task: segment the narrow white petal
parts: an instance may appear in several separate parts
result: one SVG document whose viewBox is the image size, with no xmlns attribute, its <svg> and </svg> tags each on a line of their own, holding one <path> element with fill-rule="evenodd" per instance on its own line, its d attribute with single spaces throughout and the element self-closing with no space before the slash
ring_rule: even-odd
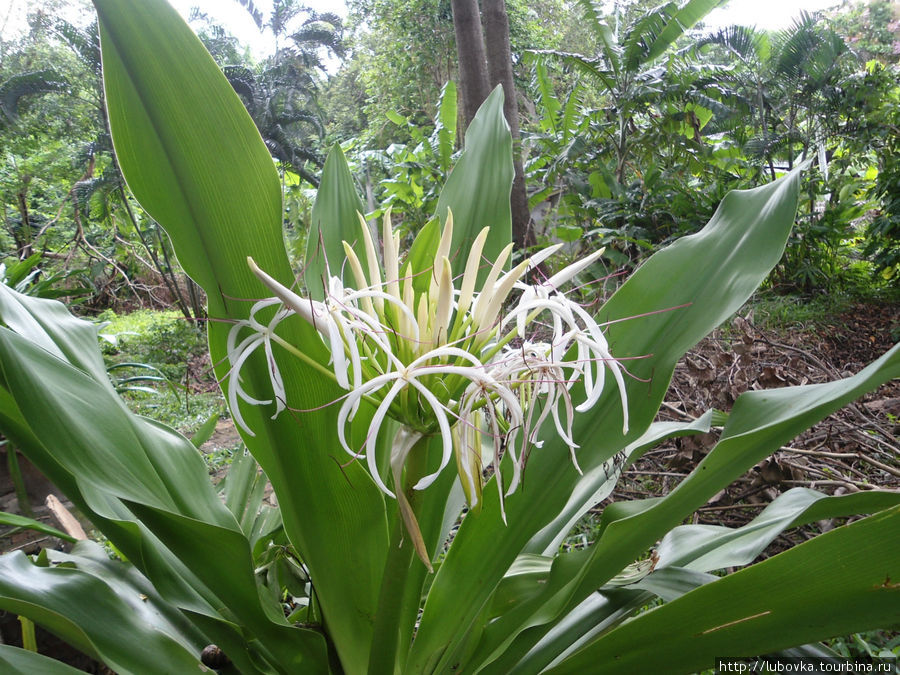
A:
<svg viewBox="0 0 900 675">
<path fill-rule="evenodd" d="M 529 269 L 534 269 L 548 258 L 554 254 L 563 247 L 563 244 L 555 244 L 545 248 L 529 257 L 530 266 Z"/>
<path fill-rule="evenodd" d="M 398 378 L 398 373 L 391 373 L 374 378 L 361 387 L 350 392 L 346 397 L 338 413 L 337 423 L 338 439 L 343 449 L 355 458 L 361 458 L 364 453 L 358 453 L 347 444 L 345 428 L 348 422 L 353 419 L 353 414 L 360 400 L 370 393 L 380 388 L 385 384 Z"/>
<path fill-rule="evenodd" d="M 470 307 L 481 261 L 481 256 L 484 244 L 490 229 L 486 227 L 481 230 L 474 240 L 468 257 L 461 287 L 457 310 L 457 323 L 460 324 Z"/>
<path fill-rule="evenodd" d="M 424 477 L 412 487 L 417 490 L 423 490 L 433 483 L 449 462 L 452 455 L 452 439 L 445 406 L 422 384 L 413 378 L 408 382 L 419 391 L 423 397 L 431 406 L 438 421 L 443 443 L 443 452 L 440 467 L 433 473 Z"/>
<path fill-rule="evenodd" d="M 377 436 L 391 403 L 406 384 L 403 380 L 398 379 L 377 408 L 369 426 L 366 444 L 366 458 L 370 473 L 377 486 L 390 497 L 396 498 L 395 494 L 385 485 L 378 470 L 376 452 Z"/>
<path fill-rule="evenodd" d="M 452 210 L 448 209 L 447 216 L 443 227 L 442 234 L 434 259 L 432 269 L 431 290 L 429 295 L 436 296 L 438 286 L 440 282 L 441 262 L 443 258 L 449 258 L 453 234 L 453 217 Z"/>
<path fill-rule="evenodd" d="M 444 257 L 441 262 L 442 268 L 438 290 L 437 306 L 435 311 L 434 324 L 432 331 L 432 341 L 435 346 L 439 346 L 447 342 L 450 317 L 452 312 L 453 283 L 451 267 L 448 258 Z"/>
<path fill-rule="evenodd" d="M 286 406 L 286 392 L 284 384 L 272 350 L 271 340 L 265 338 L 264 343 L 265 352 L 270 378 L 273 388 L 273 398 L 276 405 L 276 409 L 271 419 L 276 419 L 278 415 Z"/>
<path fill-rule="evenodd" d="M 478 294 L 473 311 L 476 328 L 486 327 L 479 319 L 485 314 L 487 307 L 490 303 L 494 287 L 501 272 L 513 248 L 513 244 L 509 243 L 501 252 L 491 269 L 484 283 L 482 292 Z"/>
<path fill-rule="evenodd" d="M 382 284 L 381 272 L 378 259 L 368 224 L 365 220 L 362 214 L 358 212 L 358 214 L 367 260 L 369 276 L 369 287 L 380 287 Z"/>
<path fill-rule="evenodd" d="M 399 257 L 398 242 L 394 237 L 391 220 L 391 210 L 389 206 L 383 217 L 383 226 L 382 235 L 384 266 L 386 286 L 387 293 L 399 300 L 401 299 L 399 288 Z"/>
<path fill-rule="evenodd" d="M 315 326 L 322 333 L 321 329 L 316 324 L 316 317 L 313 310 L 322 304 L 302 297 L 291 291 L 258 267 L 252 258 L 248 256 L 247 260 L 251 270 L 279 299 L 283 304 L 291 309 L 309 323 Z"/>
<path fill-rule="evenodd" d="M 487 327 L 493 325 L 502 306 L 513 287 L 515 283 L 528 268 L 529 261 L 525 260 L 517 266 L 497 283 L 490 292 L 491 298 L 484 311 L 480 317 L 476 316 L 476 321 L 479 326 Z"/>
<path fill-rule="evenodd" d="M 596 261 L 605 252 L 605 247 L 598 250 L 586 257 L 573 263 L 554 275 L 544 282 L 545 286 L 553 289 L 557 289 L 573 279 L 576 275 Z"/>
</svg>

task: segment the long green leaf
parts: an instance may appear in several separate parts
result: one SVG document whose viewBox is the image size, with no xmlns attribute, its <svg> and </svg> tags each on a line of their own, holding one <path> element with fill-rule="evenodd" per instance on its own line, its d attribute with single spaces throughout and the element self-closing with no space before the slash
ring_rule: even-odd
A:
<svg viewBox="0 0 900 675">
<path fill-rule="evenodd" d="M 199 653 L 203 646 L 203 637 L 181 617 L 173 616 L 171 608 L 161 601 L 148 583 L 136 584 L 120 575 L 114 582 L 117 588 L 88 573 L 67 567 L 40 567 L 33 564 L 21 551 L 0 556 L 0 602 L 7 610 L 26 616 L 59 636 L 71 644 L 120 672 L 143 672 L 150 662 L 162 672 L 188 672 L 199 668 Z"/>
<path fill-rule="evenodd" d="M 587 474 L 572 493 L 566 505 L 556 518 L 530 541 L 525 552 L 539 552 L 545 555 L 551 555 L 557 551 L 563 540 L 578 520 L 594 506 L 602 501 L 612 492 L 623 470 L 641 456 L 644 452 L 667 439 L 689 435 L 709 432 L 714 412 L 710 411 L 696 420 L 684 423 L 674 422 L 660 422 L 652 424 L 642 436 L 624 448 L 615 458 L 592 470 L 593 475 Z"/>
<path fill-rule="evenodd" d="M 13 675 L 33 675 L 37 673 L 44 675 L 81 675 L 84 671 L 79 670 L 52 658 L 33 652 L 12 646 L 0 644 L 0 664 L 3 668 L 3 672 Z"/>
<path fill-rule="evenodd" d="M 626 606 L 635 612 L 651 600 L 647 593 L 636 592 L 631 598 L 626 591 L 647 591 L 669 602 L 702 585 L 720 579 L 701 570 L 747 565 L 785 529 L 802 525 L 819 519 L 877 512 L 897 505 L 900 498 L 896 493 L 872 491 L 834 497 L 797 487 L 779 497 L 756 518 L 746 525 L 736 529 L 706 525 L 690 525 L 677 527 L 664 537 L 657 550 L 658 561 L 654 570 L 640 580 L 621 589 L 610 585 L 600 590 L 607 598 L 603 603 L 589 597 L 565 616 L 524 654 L 526 640 L 520 640 L 483 673 L 537 673 L 564 654 L 573 652 L 577 646 L 590 643 L 592 634 L 601 625 L 608 631 L 630 615 L 621 611 Z M 626 605 L 611 605 L 612 597 L 627 601 Z M 533 588 L 526 588 L 524 593 L 533 592 Z"/>
<path fill-rule="evenodd" d="M 336 145 L 328 154 L 312 212 L 306 252 L 304 277 L 309 294 L 316 299 L 323 299 L 326 289 L 323 280 L 327 283 L 326 269 L 333 275 L 341 276 L 346 255 L 341 242 L 346 241 L 352 246 L 364 269 L 368 269 L 365 247 L 361 237 L 358 214 L 365 213 L 365 208 L 357 193 L 356 186 L 341 148 Z M 345 285 L 354 286 L 352 274 L 343 274 Z"/>
<path fill-rule="evenodd" d="M 116 519 L 119 514 L 108 501 L 109 496 L 122 501 L 207 585 L 247 628 L 286 665 L 303 663 L 308 668 L 324 667 L 324 644 L 320 635 L 287 627 L 279 608 L 261 605 L 253 575 L 249 546 L 230 512 L 219 500 L 208 480 L 204 463 L 190 442 L 166 428 L 131 415 L 113 393 L 84 374 L 5 328 L 0 330 L 0 359 L 4 378 L 13 393 L 25 419 L 55 457 L 76 478 L 90 507 L 104 517 Z M 217 565 L 209 565 L 209 550 L 219 552 Z M 103 410 L 103 427 L 94 423 L 97 410 Z"/>
<path fill-rule="evenodd" d="M 722 4 L 723 0 L 690 0 L 681 6 L 670 20 L 666 23 L 665 27 L 649 47 L 645 62 L 650 62 L 662 55 L 681 36 L 716 7 Z"/>
<path fill-rule="evenodd" d="M 801 431 L 861 395 L 900 374 L 900 344 L 855 376 L 827 384 L 785 388 L 769 392 L 752 392 L 741 396 L 736 403 L 720 441 L 695 470 L 666 497 L 614 504 L 603 511 L 597 542 L 587 551 L 564 555 L 558 558 L 539 598 L 532 602 L 533 613 L 525 623 L 542 628 L 531 630 L 531 638 L 522 641 L 531 645 L 544 633 L 563 603 L 574 609 L 597 588 L 606 583 L 626 565 L 645 551 L 668 530 L 706 502 L 714 493 L 737 478 L 754 464 Z M 494 623 L 490 630 L 505 637 L 514 629 L 516 618 L 510 615 Z M 897 502 L 891 495 L 873 495 L 864 508 L 878 509 Z M 802 516 L 802 510 L 787 518 L 781 524 L 784 528 Z M 841 509 L 840 502 L 830 502 L 824 508 Z M 740 557 L 733 562 L 747 562 Z M 519 614 L 528 614 L 522 607 Z"/>
<path fill-rule="evenodd" d="M 752 656 L 845 633 L 897 625 L 900 587 L 894 580 L 900 577 L 900 550 L 885 544 L 894 538 L 900 524 L 900 507 L 896 507 L 827 533 L 768 560 L 700 588 L 613 631 L 549 671 L 559 675 L 584 672 L 600 663 L 608 673 L 633 673 L 639 671 L 691 672 L 713 667 L 716 656 Z"/>
<path fill-rule="evenodd" d="M 438 153 L 441 169 L 445 172 L 449 170 L 456 138 L 458 113 L 456 84 L 448 79 L 441 91 L 435 131 L 438 142 Z"/>
<path fill-rule="evenodd" d="M 677 527 L 668 533 L 657 548 L 658 560 L 657 569 L 664 569 L 670 566 L 679 566 L 703 572 L 750 564 L 775 537 L 786 529 L 825 519 L 874 513 L 900 504 L 900 493 L 874 490 L 832 497 L 806 488 L 794 488 L 776 498 L 756 517 L 739 529 L 710 525 L 689 525 Z"/>
<path fill-rule="evenodd" d="M 0 512 L 0 525 L 33 530 L 39 532 L 71 542 L 77 541 L 73 537 L 53 527 L 34 519 L 6 512 Z"/>
<path fill-rule="evenodd" d="M 176 12 L 162 0 L 149 0 L 136 4 L 123 0 L 97 0 L 111 131 L 123 171 L 138 200 L 167 229 L 182 265 L 205 288 L 210 302 L 209 346 L 218 377 L 227 382 L 230 375 L 225 346 L 231 322 L 248 316 L 252 302 L 268 293 L 250 272 L 245 259 L 251 255 L 262 269 L 288 286 L 294 279 L 282 241 L 280 191 L 274 165 L 252 122 L 228 82 Z M 286 532 L 311 571 L 342 661 L 351 669 L 365 669 L 377 588 L 387 545 L 384 499 L 364 469 L 355 463 L 343 468 L 334 453 L 335 409 L 304 417 L 302 423 L 286 412 L 272 421 L 273 407 L 242 405 L 241 414 L 256 434 L 243 439 L 273 483 L 282 510 Z M 275 357 L 286 384 L 288 405 L 307 410 L 339 398 L 341 391 L 334 382 L 276 348 Z M 320 362 L 327 363 L 327 351 L 312 327 L 293 319 L 280 324 L 280 335 Z M 272 399 L 268 363 L 262 353 L 251 357 L 240 373 L 246 391 L 258 399 Z"/>
<path fill-rule="evenodd" d="M 246 257 L 251 254 L 262 267 L 285 282 L 290 276 L 282 244 L 280 187 L 275 166 L 245 108 L 198 39 L 164 0 L 135 3 L 124 0 L 97 0 L 107 105 L 117 157 L 131 191 L 152 217 L 166 227 L 184 269 L 208 292 L 211 314 L 218 317 L 237 298 L 252 297 L 259 289 L 246 264 Z M 235 308 L 226 314 L 239 315 L 246 312 Z M 228 276 L 221 273 L 222 267 L 232 268 Z"/>
<path fill-rule="evenodd" d="M 451 249 L 453 275 L 461 275 L 464 271 L 471 243 L 484 227 L 490 227 L 490 232 L 484 246 L 483 257 L 492 262 L 512 239 L 510 195 L 514 173 L 512 158 L 512 139 L 503 112 L 503 92 L 499 84 L 483 103 L 466 132 L 465 147 L 441 192 L 436 211 L 441 223 L 445 222 L 448 210 L 452 210 L 454 227 Z M 481 278 L 488 274 L 484 269 Z"/>
</svg>

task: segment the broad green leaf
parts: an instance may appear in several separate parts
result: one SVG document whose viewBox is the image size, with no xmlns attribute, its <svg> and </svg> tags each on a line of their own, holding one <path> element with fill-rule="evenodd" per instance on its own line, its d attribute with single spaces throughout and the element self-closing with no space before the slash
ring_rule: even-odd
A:
<svg viewBox="0 0 900 675">
<path fill-rule="evenodd" d="M 29 458 L 74 504 L 99 529 L 107 535 L 117 548 L 138 564 L 143 573 L 153 580 L 155 587 L 167 600 L 189 612 L 215 643 L 232 653 L 232 658 L 247 673 L 257 672 L 257 668 L 244 652 L 249 652 L 251 646 L 235 626 L 223 620 L 216 608 L 223 606 L 164 544 L 143 526 L 122 501 L 87 484 L 80 484 L 47 449 L 26 422 L 10 392 L 8 383 L 3 380 L 0 390 L 0 428 Z M 89 504 L 102 504 L 103 511 L 114 515 L 108 518 L 93 510 Z M 242 650 L 235 653 L 231 648 L 236 645 Z"/>
<path fill-rule="evenodd" d="M 403 116 L 396 112 L 392 110 L 385 111 L 385 116 L 392 122 L 397 126 L 404 127 L 408 125 L 409 121 Z"/>
<path fill-rule="evenodd" d="M 220 502 L 208 480 L 205 464 L 189 441 L 162 426 L 132 415 L 110 389 L 7 329 L 0 329 L 0 361 L 5 379 L 24 418 L 56 460 L 75 478 L 89 507 L 105 518 L 116 519 L 121 515 L 107 499 L 112 496 L 123 503 L 187 566 L 254 635 L 284 663 L 315 669 L 324 667 L 324 643 L 319 634 L 289 628 L 279 607 L 261 606 L 255 583 L 249 546 L 229 510 Z M 209 565 L 209 553 L 212 549 L 218 552 L 218 565 Z M 94 424 L 97 411 L 103 411 L 104 426 Z"/>
<path fill-rule="evenodd" d="M 512 237 L 510 195 L 514 172 L 512 160 L 512 139 L 503 112 L 503 92 L 499 84 L 481 106 L 466 132 L 464 149 L 441 191 L 436 211 L 442 225 L 446 221 L 448 208 L 453 214 L 454 229 L 451 247 L 451 261 L 454 276 L 463 273 L 472 241 L 485 226 L 491 228 L 483 250 L 483 257 L 493 262 Z M 482 280 L 488 269 L 483 269 Z"/>
<path fill-rule="evenodd" d="M 114 588 L 93 575 L 64 566 L 42 567 L 34 565 L 21 551 L 0 556 L 0 602 L 6 610 L 25 616 L 58 635 L 77 648 L 102 661 L 118 672 L 143 672 L 151 662 L 162 672 L 189 672 L 199 668 L 199 653 L 203 646 L 203 637 L 180 617 L 171 617 L 172 609 L 159 599 L 149 584 L 134 586 L 119 577 L 119 588 Z"/>
<path fill-rule="evenodd" d="M 60 302 L 16 293 L 0 283 L 0 324 L 4 325 L 58 357 L 63 358 L 91 375 L 99 382 L 109 382 L 105 365 L 98 347 L 98 330 L 96 325 L 72 315 Z"/>
<path fill-rule="evenodd" d="M 602 501 L 612 492 L 624 469 L 638 459 L 644 452 L 667 439 L 689 435 L 709 432 L 714 411 L 709 411 L 693 422 L 658 422 L 651 425 L 644 434 L 626 447 L 612 460 L 608 461 L 584 475 L 571 495 L 566 505 L 554 520 L 535 536 L 525 549 L 526 552 L 539 552 L 546 556 L 554 554 L 577 521 L 593 507 Z"/>
<path fill-rule="evenodd" d="M 282 242 L 280 185 L 275 166 L 245 108 L 199 40 L 164 0 L 148 0 L 137 4 L 123 0 L 97 0 L 107 105 L 117 158 L 130 188 L 144 209 L 168 231 L 182 266 L 207 292 L 212 316 L 243 315 L 247 309 L 232 308 L 236 298 L 253 297 L 259 293 L 258 283 L 246 265 L 246 257 L 251 254 L 261 267 L 284 282 L 292 280 Z"/>
<path fill-rule="evenodd" d="M 125 0 L 97 0 L 110 126 L 124 175 L 137 198 L 170 234 L 179 260 L 209 296 L 209 333 L 211 357 L 221 382 L 230 382 L 225 342 L 233 321 L 246 318 L 254 301 L 269 295 L 246 265 L 251 255 L 261 268 L 287 286 L 295 280 L 283 245 L 280 188 L 273 162 L 235 92 L 185 23 L 164 0 L 147 0 L 138 4 Z M 271 479 L 281 507 L 286 532 L 310 569 L 341 659 L 349 669 L 365 669 L 377 588 L 387 545 L 384 499 L 363 468 L 354 463 L 343 467 L 334 455 L 335 409 L 304 416 L 302 424 L 287 412 L 272 420 L 274 406 L 241 405 L 241 414 L 256 434 L 243 440 Z M 342 395 L 335 383 L 277 348 L 274 355 L 286 383 L 288 404 L 299 409 L 315 408 Z M 328 353 L 314 329 L 296 318 L 280 324 L 281 336 L 324 364 Z M 272 398 L 267 361 L 261 353 L 251 357 L 239 373 L 248 394 L 263 400 Z"/>
<path fill-rule="evenodd" d="M 37 673 L 44 675 L 82 675 L 84 671 L 79 670 L 52 658 L 16 647 L 0 644 L 0 664 L 3 668 L 3 672 L 13 675 L 33 675 Z"/>
<path fill-rule="evenodd" d="M 441 222 L 437 217 L 428 221 L 417 234 L 409 250 L 401 272 L 401 278 L 406 276 L 407 265 L 412 277 L 412 281 L 416 299 L 422 294 L 427 292 L 432 281 L 434 260 L 442 234 Z"/>
<path fill-rule="evenodd" d="M 749 564 L 784 530 L 820 520 L 877 512 L 900 504 L 900 494 L 876 490 L 831 497 L 807 488 L 794 488 L 776 498 L 756 517 L 739 529 L 710 525 L 688 525 L 676 527 L 663 538 L 657 550 L 659 558 L 657 569 L 676 566 L 704 572 Z"/>
<path fill-rule="evenodd" d="M 531 630 L 531 637 L 522 639 L 515 648 L 522 652 L 546 633 L 563 600 L 572 610 L 596 589 L 606 583 L 626 565 L 637 558 L 667 531 L 707 501 L 716 491 L 729 484 L 756 463 L 801 431 L 861 395 L 900 374 L 900 349 L 900 344 L 855 376 L 830 383 L 743 394 L 736 403 L 720 441 L 695 470 L 664 498 L 654 498 L 636 502 L 615 503 L 603 511 L 596 543 L 589 550 L 559 556 L 539 598 L 532 602 L 534 612 L 521 625 L 540 626 Z M 874 494 L 866 500 L 851 502 L 831 501 L 821 505 L 812 515 L 840 514 L 848 508 L 881 509 L 896 502 L 896 496 Z M 507 637 L 515 628 L 515 618 L 511 615 L 497 620 L 488 630 Z M 794 513 L 782 522 L 782 529 L 803 516 L 803 506 L 798 512 L 792 496 L 784 508 L 794 508 Z M 739 551 L 724 549 L 723 553 L 734 557 L 735 562 L 745 562 Z M 766 544 L 778 533 L 760 533 Z M 743 532 L 753 538 L 753 527 Z M 519 614 L 527 614 L 525 607 L 516 609 Z M 702 557 L 702 548 L 696 552 Z"/>
<path fill-rule="evenodd" d="M 342 276 L 346 255 L 341 242 L 346 241 L 352 246 L 364 269 L 368 269 L 365 247 L 361 238 L 359 216 L 366 211 L 356 191 L 356 186 L 342 151 L 336 144 L 327 157 L 312 213 L 310 230 L 308 235 L 304 278 L 311 297 L 318 299 L 324 298 L 326 289 L 323 280 L 327 283 L 327 269 L 331 275 Z M 353 276 L 349 271 L 343 274 L 344 285 L 355 287 Z"/>
<path fill-rule="evenodd" d="M 208 417 L 207 419 L 192 436 L 190 440 L 193 445 L 198 448 L 208 441 L 212 437 L 215 432 L 217 424 L 221 416 L 221 412 L 215 412 Z"/>
<path fill-rule="evenodd" d="M 895 538 L 900 522 L 900 505 L 820 536 L 763 562 L 703 586 L 608 633 L 548 672 L 555 674 L 582 673 L 600 663 L 608 673 L 633 673 L 639 671 L 686 673 L 713 667 L 716 656 L 752 656 L 849 632 L 896 625 L 900 588 L 894 580 L 900 577 L 900 550 L 885 544 Z"/>
<path fill-rule="evenodd" d="M 646 62 L 650 62 L 663 54 L 679 38 L 716 7 L 723 3 L 723 0 L 690 0 L 681 6 L 671 19 L 666 23 L 665 27 L 650 45 L 646 58 Z"/>
<path fill-rule="evenodd" d="M 682 239 L 647 260 L 600 310 L 599 319 L 612 322 L 607 328 L 611 350 L 617 358 L 632 358 L 627 365 L 636 378 L 627 380 L 631 426 L 628 435 L 622 436 L 622 412 L 616 391 L 608 391 L 590 414 L 576 417 L 574 439 L 582 445 L 578 460 L 587 475 L 647 430 L 665 394 L 675 365 L 684 353 L 741 306 L 780 258 L 796 212 L 800 172 L 796 171 L 783 179 L 753 190 L 729 193 L 703 231 Z M 531 453 L 523 491 L 506 499 L 507 527 L 500 518 L 495 489 L 485 488 L 485 502 L 480 516 L 465 518 L 430 590 L 408 667 L 412 672 L 452 663 L 454 654 L 504 574 L 530 539 L 561 513 L 580 478 L 568 458 L 569 451 L 559 439 L 547 438 L 542 448 Z M 612 573 L 639 556 L 640 550 Z M 541 477 L 532 487 L 528 476 Z M 445 635 L 458 635 L 448 645 Z"/>
</svg>

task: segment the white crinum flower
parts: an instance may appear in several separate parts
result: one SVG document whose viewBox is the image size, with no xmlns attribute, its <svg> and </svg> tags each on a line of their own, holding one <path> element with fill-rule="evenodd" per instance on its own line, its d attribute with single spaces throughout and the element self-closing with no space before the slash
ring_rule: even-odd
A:
<svg viewBox="0 0 900 675">
<path fill-rule="evenodd" d="M 344 245 L 354 290 L 333 276 L 327 285 L 327 296 L 322 302 L 304 298 L 276 281 L 250 261 L 251 269 L 276 297 L 263 306 L 278 302 L 283 306 L 269 326 L 243 321 L 234 331 L 229 399 L 236 410 L 237 399 L 262 405 L 241 389 L 239 372 L 248 352 L 263 344 L 269 357 L 273 330 L 286 312 L 295 313 L 314 326 L 330 351 L 334 378 L 347 393 L 338 415 L 338 439 L 346 451 L 355 458 L 365 458 L 375 483 L 387 494 L 405 503 L 397 484 L 403 464 L 419 439 L 438 433 L 443 438 L 440 468 L 416 481 L 412 489 L 425 489 L 435 480 L 455 452 L 458 472 L 471 508 L 479 506 L 484 469 L 493 466 L 502 499 L 518 488 L 529 446 L 540 447 L 539 435 L 549 418 L 557 434 L 569 446 L 575 466 L 574 413 L 589 410 L 600 398 L 609 367 L 620 391 L 626 433 L 628 425 L 627 395 L 621 367 L 613 358 L 601 328 L 588 312 L 559 289 L 599 258 L 600 250 L 534 286 L 522 282 L 525 274 L 560 248 L 552 245 L 506 271 L 513 246 L 507 246 L 491 264 L 479 287 L 487 227 L 472 241 L 458 288 L 454 282 L 451 265 L 453 224 L 450 212 L 429 268 L 422 270 L 401 259 L 398 235 L 392 231 L 389 211 L 383 218 L 381 265 L 367 224 L 360 215 L 360 236 L 365 252 L 365 265 L 349 244 Z M 400 423 L 401 431 L 389 453 L 393 487 L 379 474 L 378 433 L 388 417 Z M 351 448 L 346 431 L 364 400 L 374 407 L 363 448 Z M 499 463 L 503 452 L 509 453 L 513 470 L 505 489 Z M 274 359 L 270 357 L 272 382 L 277 401 L 284 390 Z M 575 405 L 570 392 L 575 381 L 583 382 L 586 398 Z M 257 332 L 237 343 L 237 337 L 247 325 Z M 512 293 L 519 296 L 510 310 L 503 311 Z"/>
<path fill-rule="evenodd" d="M 281 305 L 268 324 L 262 324 L 256 318 L 257 313 L 268 307 L 282 303 L 276 298 L 256 302 L 252 307 L 248 319 L 237 322 L 230 330 L 227 339 L 227 357 L 231 366 L 231 374 L 228 380 L 227 393 L 230 408 L 234 417 L 235 424 L 252 436 L 255 435 L 241 415 L 238 398 L 252 405 L 264 405 L 271 404 L 273 400 L 260 400 L 250 396 L 243 388 L 240 375 L 240 371 L 247 359 L 262 345 L 264 349 L 269 374 L 272 385 L 276 409 L 273 419 L 285 408 L 285 387 L 272 350 L 272 343 L 276 326 L 292 312 Z M 246 329 L 251 330 L 250 334 L 240 338 L 242 333 L 246 333 Z"/>
</svg>

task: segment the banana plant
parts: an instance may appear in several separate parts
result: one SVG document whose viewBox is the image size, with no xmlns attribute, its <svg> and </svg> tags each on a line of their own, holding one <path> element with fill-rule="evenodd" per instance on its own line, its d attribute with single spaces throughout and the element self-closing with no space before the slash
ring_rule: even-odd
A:
<svg viewBox="0 0 900 675">
<path fill-rule="evenodd" d="M 900 375 L 900 345 L 852 377 L 830 383 L 743 394 L 728 415 L 711 411 L 688 423 L 654 422 L 676 364 L 685 352 L 739 308 L 780 258 L 797 209 L 799 172 L 760 188 L 728 194 L 707 227 L 651 257 L 594 315 L 565 295 L 566 284 L 588 275 L 599 251 L 536 284 L 528 274 L 556 251 L 551 249 L 512 262 L 509 206 L 513 159 L 499 90 L 488 98 L 470 128 L 466 147 L 441 192 L 437 213 L 406 249 L 386 216 L 377 233 L 358 213 L 360 201 L 342 155 L 333 152 L 323 176 L 310 241 L 319 242 L 304 290 L 290 267 L 282 238 L 280 190 L 274 163 L 241 103 L 204 48 L 165 0 L 94 0 L 99 19 L 109 119 L 118 159 L 135 198 L 168 231 L 183 267 L 208 294 L 210 355 L 243 441 L 275 489 L 278 513 L 261 504 L 258 474 L 243 457 L 223 499 L 213 487 L 195 446 L 171 429 L 127 411 L 103 368 L 94 326 L 69 314 L 62 304 L 0 288 L 0 430 L 51 479 L 122 555 L 115 561 L 87 542 L 69 553 L 0 555 L 0 608 L 26 616 L 121 673 L 191 672 L 201 664 L 228 673 L 488 673 L 693 671 L 711 667 L 717 655 L 747 656 L 801 646 L 804 653 L 822 653 L 815 640 L 896 623 L 900 553 L 885 544 L 898 530 L 900 494 L 876 490 L 841 496 L 791 489 L 742 528 L 681 525 L 698 507 L 794 436 L 848 402 Z M 721 426 L 719 443 L 668 496 L 612 504 L 603 510 L 596 542 L 582 550 L 562 551 L 560 544 L 583 515 L 610 494 L 624 467 L 667 438 L 710 431 Z M 870 514 L 760 563 L 751 564 L 780 532 L 818 519 Z M 2 644 L 0 663 L 13 672 L 71 672 L 43 656 Z"/>
</svg>

